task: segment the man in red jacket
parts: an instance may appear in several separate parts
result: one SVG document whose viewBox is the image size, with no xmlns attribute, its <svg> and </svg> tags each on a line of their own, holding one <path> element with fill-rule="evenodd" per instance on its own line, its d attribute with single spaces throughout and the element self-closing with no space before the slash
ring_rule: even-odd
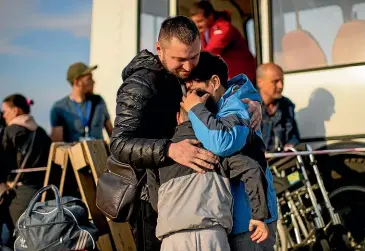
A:
<svg viewBox="0 0 365 251">
<path fill-rule="evenodd" d="M 195 22 L 199 29 L 201 37 L 202 50 L 207 51 L 220 56 L 224 59 L 228 66 L 229 70 L 229 79 L 239 74 L 244 73 L 253 83 L 255 80 L 256 64 L 255 59 L 250 52 L 246 41 L 238 30 L 231 23 L 230 13 L 226 11 L 221 12 L 215 11 L 213 7 L 209 1 L 200 1 L 195 3 L 190 10 L 191 19 Z"/>
</svg>

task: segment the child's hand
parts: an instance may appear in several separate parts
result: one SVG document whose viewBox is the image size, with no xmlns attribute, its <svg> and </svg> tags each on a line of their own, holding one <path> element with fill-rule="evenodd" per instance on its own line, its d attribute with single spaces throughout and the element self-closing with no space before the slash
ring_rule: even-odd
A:
<svg viewBox="0 0 365 251">
<path fill-rule="evenodd" d="M 189 112 L 191 108 L 200 103 L 201 103 L 205 104 L 209 96 L 210 96 L 209 93 L 206 94 L 201 97 L 197 95 L 197 94 L 196 90 L 192 90 L 185 96 L 183 96 L 182 101 L 180 104 L 183 109 L 187 112 Z"/>
<path fill-rule="evenodd" d="M 249 230 L 250 232 L 254 231 L 254 232 L 251 236 L 251 240 L 255 242 L 259 243 L 267 239 L 269 235 L 269 231 L 267 226 L 265 222 L 251 219 L 250 222 L 249 226 Z"/>
</svg>

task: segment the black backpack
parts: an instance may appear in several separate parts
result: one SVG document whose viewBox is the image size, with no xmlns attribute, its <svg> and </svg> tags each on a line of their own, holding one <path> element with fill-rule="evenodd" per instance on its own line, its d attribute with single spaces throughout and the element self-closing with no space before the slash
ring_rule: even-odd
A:
<svg viewBox="0 0 365 251">
<path fill-rule="evenodd" d="M 31 200 L 26 211 L 20 217 L 17 223 L 16 230 L 17 237 L 14 244 L 14 251 L 53 251 L 76 250 L 92 250 L 96 249 L 96 242 L 98 238 L 98 231 L 93 224 L 88 221 L 88 211 L 84 203 L 79 199 L 72 197 L 66 197 L 60 198 L 58 190 L 54 185 L 50 185 L 39 190 Z M 55 200 L 37 203 L 43 192 L 52 189 L 55 195 Z"/>
</svg>

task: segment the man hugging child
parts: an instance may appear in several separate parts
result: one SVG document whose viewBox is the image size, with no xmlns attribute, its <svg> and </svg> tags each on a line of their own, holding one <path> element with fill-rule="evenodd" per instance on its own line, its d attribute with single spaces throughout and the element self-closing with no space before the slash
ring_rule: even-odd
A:
<svg viewBox="0 0 365 251">
<path fill-rule="evenodd" d="M 228 81 L 228 71 L 227 66 L 221 58 L 202 51 L 198 65 L 187 82 L 189 92 L 181 104 L 182 108 L 177 114 L 178 127 L 171 141 L 175 143 L 184 140 L 199 140 L 203 147 L 221 158 L 214 170 L 206 170 L 204 174 L 198 173 L 191 169 L 177 163 L 159 169 L 160 181 L 158 196 L 158 219 L 156 231 L 156 236 L 163 241 L 161 250 L 167 251 L 183 250 L 216 251 L 243 250 L 242 243 L 245 242 L 245 250 L 272 250 L 275 243 L 276 222 L 277 218 L 276 197 L 273 187 L 272 176 L 264 157 L 265 150 L 260 130 L 255 131 L 249 127 L 250 118 L 247 105 L 240 101 L 246 97 L 260 102 L 260 97 L 246 76 L 242 74 Z M 229 241 L 227 235 L 232 232 L 233 227 L 233 233 Z M 253 231 L 252 236 L 249 231 Z"/>
</svg>

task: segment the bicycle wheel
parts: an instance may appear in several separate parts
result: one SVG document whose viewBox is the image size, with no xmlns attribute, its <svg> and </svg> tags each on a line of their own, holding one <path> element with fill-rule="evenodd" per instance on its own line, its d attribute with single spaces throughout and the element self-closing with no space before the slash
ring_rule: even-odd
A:
<svg viewBox="0 0 365 251">
<path fill-rule="evenodd" d="M 349 231 L 355 243 L 360 243 L 364 241 L 365 237 L 365 230 L 363 226 L 365 225 L 365 219 L 363 216 L 365 208 L 365 187 L 354 185 L 356 186 L 347 186 L 341 187 L 331 192 L 329 195 L 330 200 L 335 210 L 340 215 L 341 221 L 346 230 Z"/>
</svg>

